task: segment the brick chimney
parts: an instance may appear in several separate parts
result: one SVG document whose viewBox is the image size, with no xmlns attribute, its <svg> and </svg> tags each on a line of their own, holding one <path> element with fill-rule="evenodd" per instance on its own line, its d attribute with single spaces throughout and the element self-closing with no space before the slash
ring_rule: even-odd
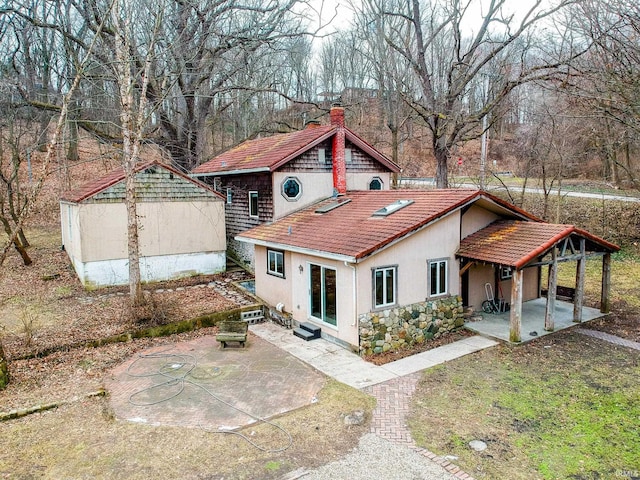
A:
<svg viewBox="0 0 640 480">
<path fill-rule="evenodd" d="M 346 181 L 345 137 L 345 131 L 344 108 L 338 104 L 334 104 L 330 111 L 330 119 L 331 125 L 337 127 L 337 131 L 333 138 L 332 153 L 333 181 L 334 189 L 338 195 L 342 195 L 346 193 L 347 188 Z"/>
</svg>

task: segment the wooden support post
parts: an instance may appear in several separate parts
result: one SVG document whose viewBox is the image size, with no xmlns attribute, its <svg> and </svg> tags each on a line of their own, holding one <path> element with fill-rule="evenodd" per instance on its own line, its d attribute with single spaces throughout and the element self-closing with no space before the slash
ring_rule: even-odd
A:
<svg viewBox="0 0 640 480">
<path fill-rule="evenodd" d="M 611 280 L 611 253 L 606 253 L 603 258 L 602 274 L 601 297 L 601 304 L 600 311 L 603 313 L 610 313 L 610 302 Z"/>
<path fill-rule="evenodd" d="M 517 269 L 513 271 L 512 283 L 511 298 L 510 321 L 510 342 L 521 342 L 522 299 L 523 301 L 523 270 Z"/>
<path fill-rule="evenodd" d="M 584 288 L 586 272 L 586 253 L 585 238 L 580 238 L 580 257 L 577 262 L 575 295 L 574 300 L 574 306 L 573 321 L 580 324 L 582 320 L 582 310 L 584 299 Z"/>
<path fill-rule="evenodd" d="M 554 331 L 555 310 L 555 306 L 557 290 L 557 269 L 558 265 L 557 258 L 557 250 L 555 245 L 552 250 L 552 262 L 549 266 L 549 272 L 548 289 L 545 316 L 545 325 L 544 327 L 546 331 Z"/>
</svg>

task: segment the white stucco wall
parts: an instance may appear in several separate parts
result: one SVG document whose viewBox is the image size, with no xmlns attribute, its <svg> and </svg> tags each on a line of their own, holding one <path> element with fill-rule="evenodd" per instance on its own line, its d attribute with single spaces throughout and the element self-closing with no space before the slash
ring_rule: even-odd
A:
<svg viewBox="0 0 640 480">
<path fill-rule="evenodd" d="M 464 238 L 487 226 L 499 218 L 497 215 L 476 205 L 472 205 L 465 213 L 462 217 L 461 234 L 461 238 Z"/>
<path fill-rule="evenodd" d="M 292 269 L 291 256 L 291 252 L 284 252 L 284 262 L 285 274 L 284 278 L 272 275 L 267 273 L 267 247 L 256 246 L 254 259 L 256 295 L 270 305 L 275 306 L 282 303 L 286 312 L 293 312 L 292 307 L 292 283 L 299 280 L 297 266 Z"/>
<path fill-rule="evenodd" d="M 81 259 L 80 222 L 79 224 L 79 211 L 80 205 L 74 203 L 62 202 L 60 204 L 60 209 L 61 231 L 62 243 L 72 263 Z"/>
<path fill-rule="evenodd" d="M 182 278 L 194 275 L 208 275 L 223 272 L 226 266 L 226 257 L 225 252 L 211 252 L 207 253 L 182 254 L 140 257 L 141 281 L 150 282 Z M 83 262 L 74 261 L 74 267 L 82 283 L 87 287 L 100 287 L 116 285 L 124 285 L 128 283 L 128 259 L 112 259 L 110 260 Z"/>
<path fill-rule="evenodd" d="M 333 193 L 333 177 L 331 172 L 274 172 L 273 177 L 273 195 L 274 219 L 281 218 L 292 212 L 310 205 L 320 200 L 330 197 Z M 370 181 L 376 176 L 383 181 L 383 189 L 389 190 L 391 181 L 391 173 L 357 172 L 351 173 L 347 172 L 347 190 L 368 190 Z M 302 186 L 302 193 L 296 201 L 287 200 L 282 194 L 282 183 L 289 177 L 296 177 Z"/>
<path fill-rule="evenodd" d="M 320 200 L 331 196 L 333 192 L 333 181 L 331 172 L 273 172 L 273 209 L 274 219 L 282 218 L 292 212 L 310 205 Z M 299 198 L 295 201 L 287 200 L 282 194 L 282 185 L 287 177 L 294 177 L 300 181 L 302 192 Z"/>
<path fill-rule="evenodd" d="M 454 256 L 459 244 L 459 214 L 456 212 L 433 225 L 358 264 L 355 276 L 353 268 L 343 262 L 290 252 L 285 253 L 285 280 L 266 274 L 266 247 L 256 247 L 256 294 L 269 304 L 274 306 L 283 302 L 286 311 L 298 322 L 309 322 L 319 325 L 324 333 L 355 346 L 359 344 L 357 316 L 373 310 L 373 292 L 372 267 L 398 265 L 397 292 L 398 304 L 403 305 L 424 301 L 428 296 L 428 260 L 447 258 L 448 262 L 448 294 L 459 294 L 459 274 L 458 263 Z M 309 268 L 310 262 L 337 270 L 337 327 L 310 317 L 310 289 Z"/>
<path fill-rule="evenodd" d="M 380 252 L 358 265 L 358 315 L 372 310 L 373 304 L 373 269 L 386 266 L 397 266 L 397 304 L 404 305 L 425 301 L 429 296 L 429 281 L 428 260 L 448 259 L 448 295 L 458 295 L 460 292 L 459 265 L 454 253 L 459 249 L 459 212 L 455 212 L 450 215 L 429 226 L 399 243 Z"/>
<path fill-rule="evenodd" d="M 494 299 L 503 298 L 506 302 L 511 303 L 511 297 L 512 279 L 500 280 L 498 290 L 495 286 L 495 275 L 493 265 L 474 265 L 468 270 L 469 274 L 469 296 L 468 303 L 475 311 L 482 312 L 482 302 L 488 299 L 485 288 L 485 284 L 489 283 L 493 290 Z M 538 278 L 539 272 L 539 267 L 533 267 L 524 269 L 523 284 L 523 302 L 538 298 L 539 294 Z"/>
<path fill-rule="evenodd" d="M 369 190 L 369 184 L 374 177 L 378 177 L 383 182 L 382 189 L 385 190 L 389 190 L 391 183 L 391 173 L 387 172 L 350 172 L 348 170 L 346 175 L 347 181 L 347 190 Z"/>
</svg>

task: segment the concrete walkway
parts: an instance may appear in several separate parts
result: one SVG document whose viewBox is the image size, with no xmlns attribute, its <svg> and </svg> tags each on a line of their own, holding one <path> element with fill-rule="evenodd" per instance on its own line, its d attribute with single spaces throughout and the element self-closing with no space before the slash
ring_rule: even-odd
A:
<svg viewBox="0 0 640 480">
<path fill-rule="evenodd" d="M 470 337 L 380 366 L 365 361 L 358 355 L 323 339 L 319 339 L 307 342 L 294 336 L 292 332 L 272 323 L 263 323 L 250 326 L 251 332 L 341 382 L 363 391 L 375 397 L 378 403 L 372 414 L 370 433 L 401 446 L 442 467 L 441 473 L 429 475 L 423 479 L 456 479 L 473 480 L 473 477 L 448 460 L 416 445 L 406 424 L 407 416 L 410 410 L 411 399 L 420 378 L 420 371 L 428 368 L 498 344 L 496 341 L 479 336 Z"/>
<path fill-rule="evenodd" d="M 250 330 L 255 334 L 310 365 L 327 375 L 341 382 L 358 389 L 364 388 L 418 372 L 425 369 L 498 344 L 496 341 L 479 336 L 470 337 L 380 366 L 367 362 L 358 355 L 344 348 L 323 339 L 319 339 L 307 342 L 293 335 L 292 330 L 288 330 L 272 323 L 262 323 L 250 326 Z"/>
<path fill-rule="evenodd" d="M 623 346 L 632 349 L 636 350 L 640 350 L 640 342 L 636 342 L 631 340 L 626 339 L 600 331 L 581 328 L 577 328 L 575 332 L 585 335 L 603 340 L 613 344 Z"/>
</svg>

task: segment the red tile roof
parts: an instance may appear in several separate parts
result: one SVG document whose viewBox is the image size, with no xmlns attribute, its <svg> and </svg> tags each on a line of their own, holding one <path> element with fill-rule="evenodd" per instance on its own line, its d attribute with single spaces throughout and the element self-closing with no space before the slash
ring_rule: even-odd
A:
<svg viewBox="0 0 640 480">
<path fill-rule="evenodd" d="M 555 244 L 571 235 L 578 235 L 588 240 L 590 248 L 599 251 L 618 251 L 619 247 L 572 225 L 554 224 L 508 220 L 497 221 L 462 240 L 457 256 L 465 258 L 521 268 L 548 252 Z"/>
<path fill-rule="evenodd" d="M 345 196 L 340 198 L 344 203 L 340 206 L 323 214 L 315 213 L 317 209 L 335 202 L 335 199 L 329 199 L 290 215 L 272 223 L 259 226 L 240 234 L 237 238 L 247 240 L 252 243 L 285 247 L 291 247 L 360 259 L 409 234 L 437 219 L 479 198 L 488 199 L 494 198 L 479 190 L 459 189 L 447 189 L 445 190 L 394 190 L 372 191 L 349 191 Z M 385 217 L 371 216 L 374 212 L 398 200 L 413 200 L 412 204 L 406 206 Z"/>
<path fill-rule="evenodd" d="M 75 189 L 66 192 L 61 196 L 61 200 L 70 202 L 79 203 L 124 180 L 126 175 L 123 168 L 119 167 L 104 176 L 87 183 Z M 216 192 L 209 186 L 183 173 L 168 165 L 162 164 L 157 161 L 147 161 L 139 163 L 135 168 L 133 172 L 137 173 L 155 165 L 159 165 L 163 168 L 200 187 L 213 192 L 217 195 L 222 196 Z"/>
<path fill-rule="evenodd" d="M 337 127 L 333 125 L 325 126 L 312 126 L 296 132 L 275 135 L 246 141 L 235 147 L 196 167 L 192 173 L 196 175 L 205 175 L 214 173 L 252 171 L 273 171 L 325 140 L 330 138 L 335 134 Z M 399 167 L 346 127 L 345 129 L 346 138 L 392 171 L 399 172 Z"/>
</svg>

